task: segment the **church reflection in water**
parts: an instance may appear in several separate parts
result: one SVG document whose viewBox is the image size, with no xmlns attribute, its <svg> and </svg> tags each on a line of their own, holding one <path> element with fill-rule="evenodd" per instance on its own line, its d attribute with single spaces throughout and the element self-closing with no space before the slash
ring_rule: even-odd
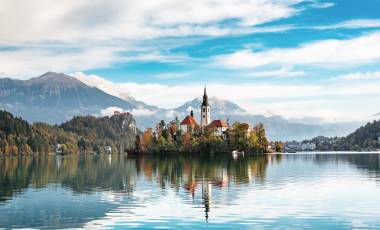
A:
<svg viewBox="0 0 380 230">
<path fill-rule="evenodd" d="M 110 190 L 127 194 L 133 192 L 137 181 L 141 177 L 148 181 L 156 181 L 163 188 L 168 186 L 177 190 L 181 188 L 194 197 L 196 192 L 201 192 L 207 201 L 212 187 L 228 187 L 231 182 L 243 184 L 248 184 L 251 180 L 264 181 L 267 164 L 273 159 L 280 160 L 280 156 L 259 156 L 234 159 L 230 156 L 201 157 L 191 156 L 154 156 L 136 157 L 102 156 L 35 157 L 13 158 L 0 158 L 0 202 L 11 198 L 14 192 L 18 193 L 29 186 L 36 187 L 43 187 L 51 183 L 57 183 L 78 193 L 84 193 L 93 191 L 97 189 Z"/>
<path fill-rule="evenodd" d="M 149 184 L 154 184 L 152 191 L 157 192 L 170 190 L 187 201 L 194 202 L 194 206 L 203 207 L 205 220 L 209 220 L 211 209 L 215 206 L 224 206 L 233 200 L 235 196 L 239 196 L 239 188 L 253 184 L 258 186 L 264 185 L 267 179 L 268 167 L 273 164 L 280 165 L 285 157 L 287 162 L 292 162 L 292 158 L 305 158 L 310 161 L 320 164 L 333 161 L 348 163 L 378 178 L 380 163 L 378 154 L 364 156 L 350 155 L 307 155 L 303 156 L 283 155 L 269 155 L 247 156 L 236 159 L 229 155 L 203 156 L 186 156 L 182 155 L 130 157 L 114 156 L 85 156 L 4 158 L 0 158 L 0 204 L 5 203 L 30 188 L 44 188 L 56 183 L 66 190 L 70 190 L 75 194 L 90 194 L 101 191 L 105 194 L 110 191 L 114 196 L 131 197 L 138 195 L 141 190 L 137 191 L 137 186 L 149 188 Z"/>
</svg>

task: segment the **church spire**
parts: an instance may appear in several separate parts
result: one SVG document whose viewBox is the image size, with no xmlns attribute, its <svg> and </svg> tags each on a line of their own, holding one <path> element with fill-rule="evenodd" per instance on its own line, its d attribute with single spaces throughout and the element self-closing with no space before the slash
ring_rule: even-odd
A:
<svg viewBox="0 0 380 230">
<path fill-rule="evenodd" d="M 207 93 L 206 90 L 206 85 L 204 88 L 204 92 L 202 106 L 209 106 Z"/>
<path fill-rule="evenodd" d="M 201 126 L 203 127 L 207 126 L 210 122 L 211 118 L 210 113 L 210 108 L 208 100 L 208 98 L 206 90 L 206 86 L 205 85 L 204 90 L 203 101 L 201 107 Z"/>
</svg>

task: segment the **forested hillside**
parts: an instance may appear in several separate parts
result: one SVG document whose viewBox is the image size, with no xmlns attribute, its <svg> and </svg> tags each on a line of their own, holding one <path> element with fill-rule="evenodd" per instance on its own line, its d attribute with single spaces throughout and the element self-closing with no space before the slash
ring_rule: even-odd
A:
<svg viewBox="0 0 380 230">
<path fill-rule="evenodd" d="M 48 124 L 38 123 L 31 125 L 23 119 L 14 116 L 8 112 L 0 111 L 0 155 L 21 155 L 42 154 L 53 153 L 56 145 L 61 142 L 63 153 L 78 152 L 77 141 L 78 137 L 72 133 L 66 132 L 62 129 L 56 126 L 46 125 Z"/>
<path fill-rule="evenodd" d="M 317 137 L 312 140 L 317 146 L 317 150 L 322 151 L 373 151 L 380 149 L 380 120 L 376 121 L 370 122 L 365 125 L 359 128 L 355 131 L 346 137 L 342 137 L 338 138 L 339 137 L 331 138 L 321 137 Z"/>
<path fill-rule="evenodd" d="M 43 155 L 53 153 L 59 148 L 60 153 L 65 154 L 73 153 L 76 154 L 105 153 L 105 146 L 111 146 L 111 153 L 119 153 L 133 147 L 137 131 L 135 127 L 135 122 L 131 114 L 122 114 L 110 117 L 96 118 L 91 116 L 81 117 L 77 117 L 59 126 L 54 126 L 43 123 L 37 123 L 31 124 L 19 117 L 14 117 L 11 113 L 4 111 L 0 111 L 0 155 L 29 155 L 36 154 Z"/>
<path fill-rule="evenodd" d="M 134 149 L 135 139 L 138 132 L 135 121 L 130 113 L 123 113 L 110 117 L 106 116 L 106 117 L 97 118 L 92 116 L 79 116 L 75 117 L 69 121 L 64 123 L 60 126 L 63 130 L 71 132 L 81 137 L 79 141 L 79 146 L 82 152 L 88 153 L 93 151 L 98 152 L 104 152 L 104 146 L 110 146 L 113 153 L 120 153 L 132 148 Z"/>
</svg>

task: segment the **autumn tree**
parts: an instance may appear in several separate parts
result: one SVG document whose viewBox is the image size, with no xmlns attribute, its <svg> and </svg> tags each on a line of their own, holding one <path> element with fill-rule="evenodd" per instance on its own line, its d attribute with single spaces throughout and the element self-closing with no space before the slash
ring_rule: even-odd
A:
<svg viewBox="0 0 380 230">
<path fill-rule="evenodd" d="M 261 122 L 254 127 L 254 130 L 257 136 L 257 140 L 259 147 L 262 152 L 265 152 L 267 148 L 268 144 L 268 140 L 267 140 L 264 126 Z"/>
<path fill-rule="evenodd" d="M 140 145 L 139 149 L 143 152 L 146 152 L 153 148 L 153 135 L 152 130 L 153 129 L 149 128 L 144 131 L 144 132 L 141 139 L 140 140 Z"/>
<path fill-rule="evenodd" d="M 245 123 L 243 123 L 235 122 L 232 127 L 228 132 L 228 140 L 230 149 L 244 150 L 248 150 L 249 148 L 249 144 L 248 137 L 249 125 Z"/>
</svg>

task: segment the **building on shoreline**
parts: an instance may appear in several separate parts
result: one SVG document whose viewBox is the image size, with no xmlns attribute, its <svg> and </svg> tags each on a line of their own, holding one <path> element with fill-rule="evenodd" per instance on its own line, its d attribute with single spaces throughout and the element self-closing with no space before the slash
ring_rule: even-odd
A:
<svg viewBox="0 0 380 230">
<path fill-rule="evenodd" d="M 192 110 L 190 113 L 190 115 L 186 116 L 184 120 L 180 123 L 180 127 L 182 131 L 182 132 L 187 133 L 185 132 L 192 133 L 199 127 L 199 126 L 195 118 L 194 119 L 194 114 Z"/>
<path fill-rule="evenodd" d="M 185 133 L 187 132 L 192 133 L 199 128 L 203 133 L 205 129 L 209 128 L 214 130 L 214 135 L 219 136 L 225 139 L 226 137 L 226 133 L 229 127 L 227 122 L 223 120 L 219 120 L 221 119 L 211 121 L 211 108 L 209 103 L 206 88 L 205 86 L 204 91 L 202 103 L 200 107 L 201 109 L 200 125 L 199 126 L 194 116 L 194 114 L 192 110 L 190 114 L 191 115 L 186 116 L 182 122 L 180 123 L 180 127 L 183 132 Z"/>
<path fill-rule="evenodd" d="M 228 126 L 227 122 L 223 120 L 214 120 L 207 126 L 210 127 L 214 130 L 214 135 L 223 137 L 223 139 L 226 139 L 226 133 L 229 127 Z"/>
<path fill-rule="evenodd" d="M 288 152 L 306 151 L 315 151 L 316 149 L 316 144 L 311 142 L 304 142 L 290 141 L 285 143 L 285 150 Z"/>
</svg>

